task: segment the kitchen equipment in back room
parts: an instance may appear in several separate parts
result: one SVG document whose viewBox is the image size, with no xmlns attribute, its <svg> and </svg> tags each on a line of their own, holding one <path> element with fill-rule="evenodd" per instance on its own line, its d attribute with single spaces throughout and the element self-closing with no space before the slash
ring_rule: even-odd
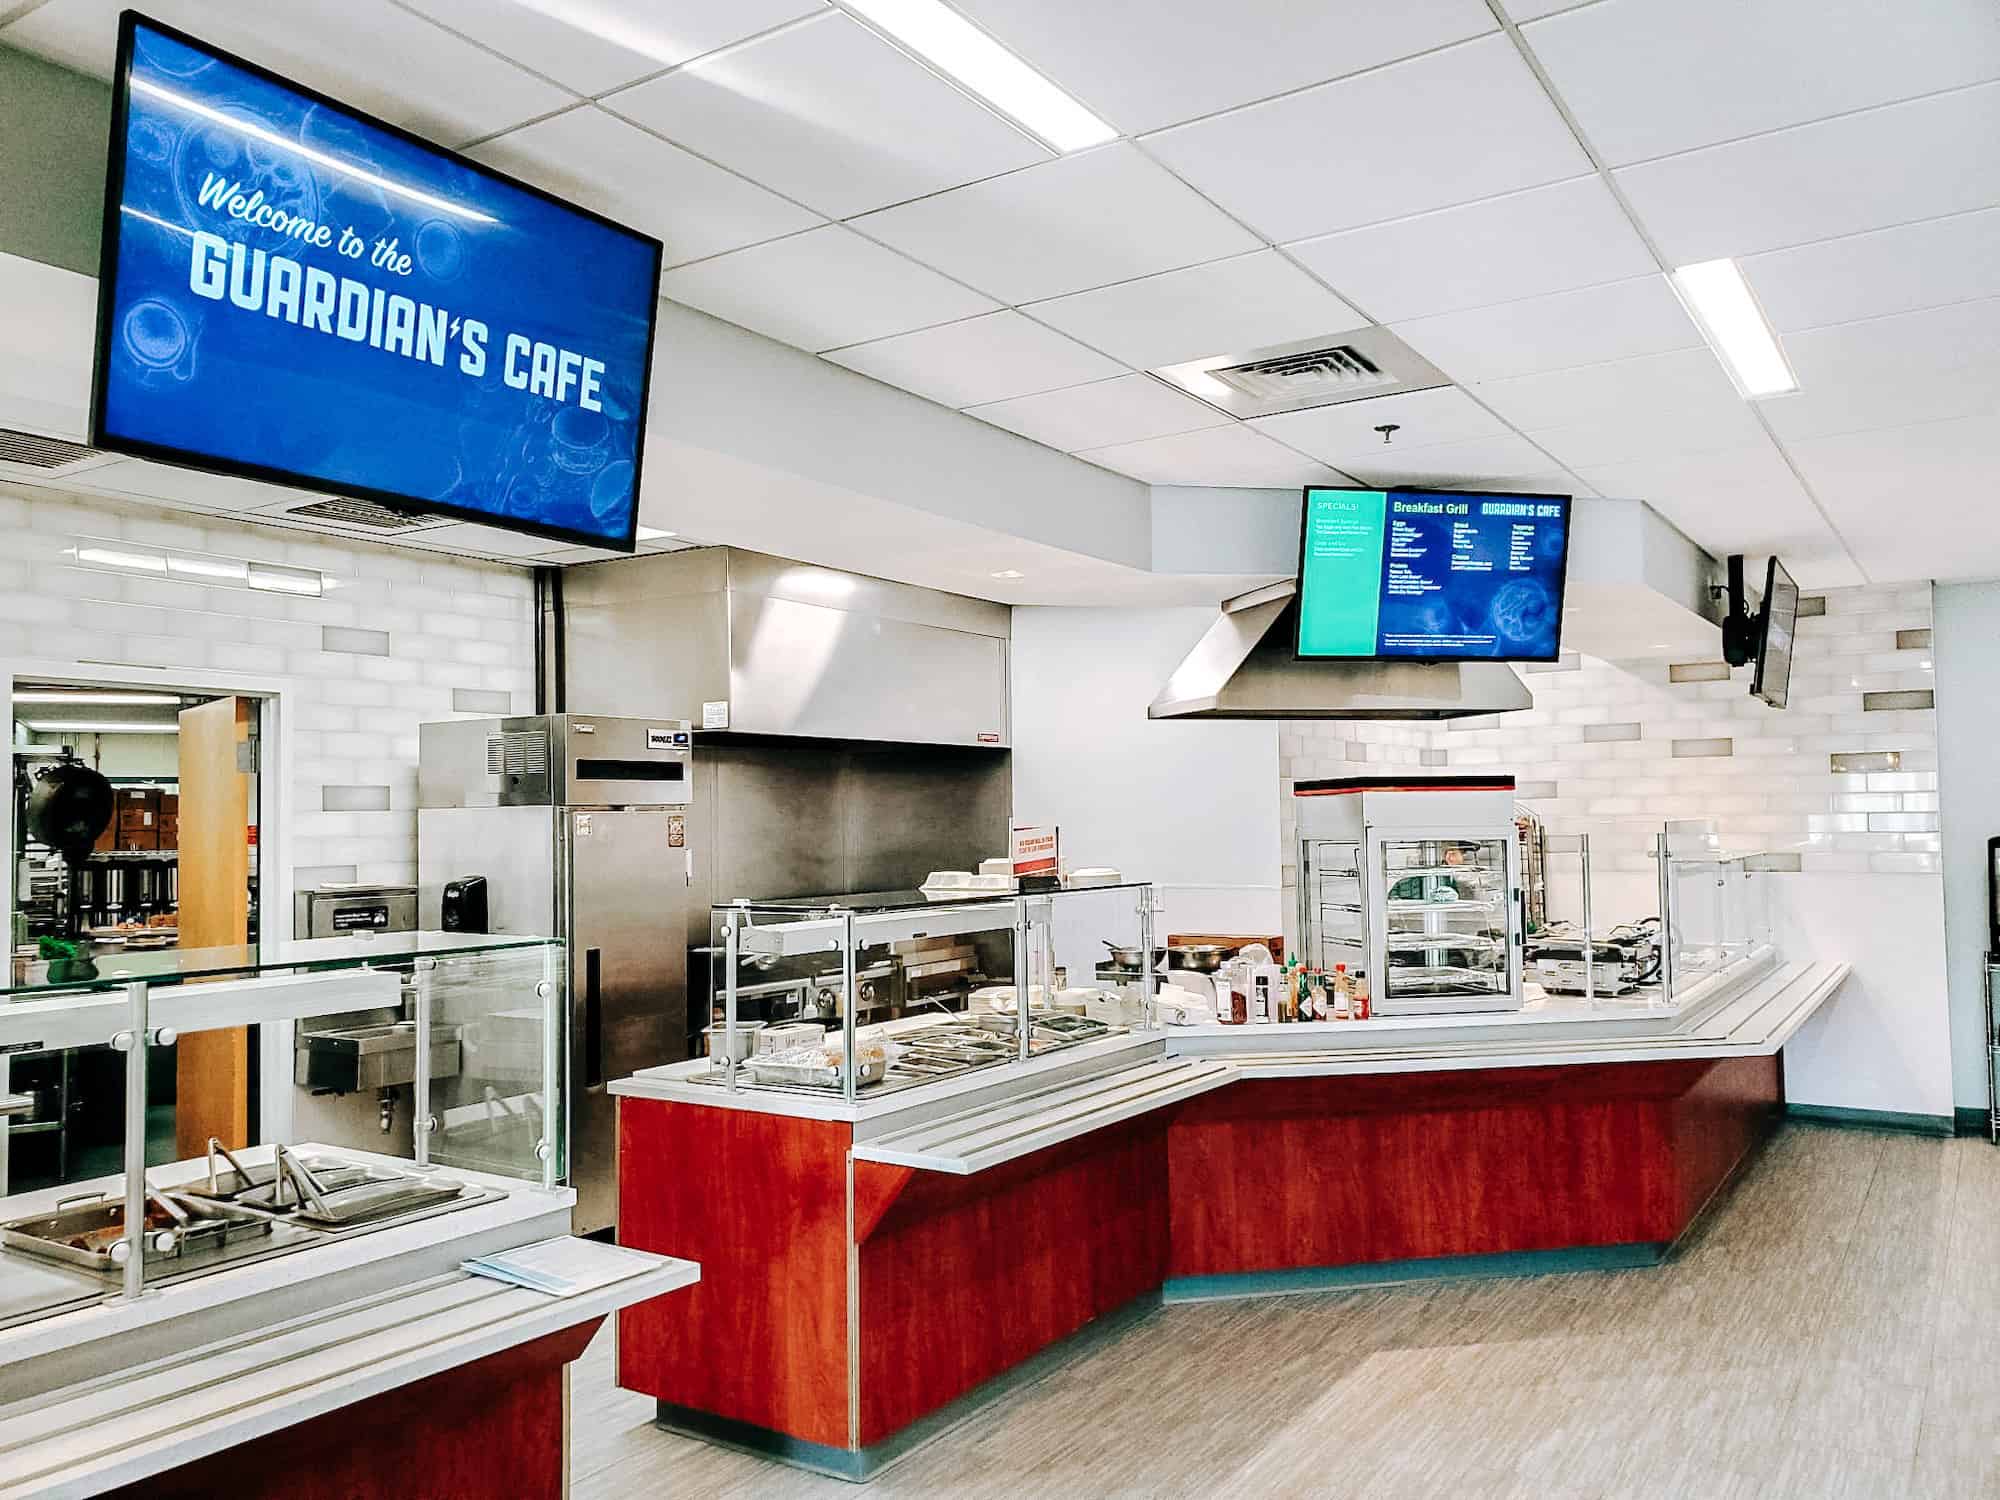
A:
<svg viewBox="0 0 2000 1500">
<path fill-rule="evenodd" d="M 419 917 L 422 928 L 445 926 L 448 888 L 456 885 L 455 918 L 467 922 L 483 911 L 486 931 L 560 937 L 567 943 L 569 1023 L 565 1045 L 571 1183 L 578 1193 L 573 1228 L 584 1234 L 616 1223 L 615 1106 L 603 1085 L 640 1069 L 680 1060 L 687 1055 L 687 933 L 695 850 L 689 827 L 692 736 L 686 721 L 570 714 L 434 722 L 421 726 L 418 823 Z"/>
<path fill-rule="evenodd" d="M 399 932 L 415 930 L 417 909 L 417 886 L 397 884 L 328 883 L 295 893 L 295 937 L 302 938 L 342 937 L 371 932 Z"/>
<path fill-rule="evenodd" d="M 467 875 L 444 883 L 441 898 L 440 929 L 450 932 L 488 933 L 490 921 L 487 878 L 482 875 Z"/>
</svg>

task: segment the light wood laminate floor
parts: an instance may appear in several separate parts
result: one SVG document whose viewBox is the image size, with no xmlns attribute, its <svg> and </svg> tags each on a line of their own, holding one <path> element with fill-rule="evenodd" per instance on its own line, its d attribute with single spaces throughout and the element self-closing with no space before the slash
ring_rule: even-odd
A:
<svg viewBox="0 0 2000 1500">
<path fill-rule="evenodd" d="M 1453 1282 L 1163 1308 L 940 1436 L 863 1490 L 656 1430 L 649 1399 L 614 1389 L 608 1329 L 574 1371 L 572 1493 L 576 1500 L 758 1500 L 1048 1497 L 1456 1497 L 1460 1500 L 1959 1500 L 2000 1496 L 2000 1151 L 1981 1140 L 1939 1140 L 1789 1124 L 1665 1267 L 1647 1270 Z"/>
</svg>

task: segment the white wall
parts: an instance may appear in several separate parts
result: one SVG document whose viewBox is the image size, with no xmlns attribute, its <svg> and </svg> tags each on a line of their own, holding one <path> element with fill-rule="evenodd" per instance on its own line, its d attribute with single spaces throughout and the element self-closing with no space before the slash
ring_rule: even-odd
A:
<svg viewBox="0 0 2000 1500">
<path fill-rule="evenodd" d="M 534 701 L 531 575 L 520 569 L 373 546 L 306 539 L 299 533 L 162 513 L 107 501 L 76 501 L 0 485 L 0 529 L 8 539 L 0 561 L 0 662 L 73 663 L 87 680 L 93 663 L 140 665 L 161 685 L 175 685 L 177 672 L 241 673 L 244 686 L 280 679 L 291 683 L 290 856 L 298 885 L 325 880 L 414 881 L 415 799 L 418 724 L 470 712 L 530 712 Z M 178 548 L 320 569 L 336 584 L 321 598 L 300 598 L 79 568 L 68 554 L 79 537 Z M 346 810 L 378 803 L 384 791 L 387 810 Z"/>
<path fill-rule="evenodd" d="M 1938 738 L 1944 872 L 1944 902 L 1956 1103 L 1961 1108 L 1986 1108 L 1987 1090 L 1984 1033 L 1983 960 L 1988 940 L 1986 840 L 2000 833 L 2000 645 L 2000 582 L 1940 585 L 1936 591 L 1935 657 L 1939 687 Z"/>
<path fill-rule="evenodd" d="M 1156 722 L 1145 718 L 1146 706 L 1215 616 L 1212 606 L 1161 610 L 1021 608 L 1014 612 L 1012 654 L 1015 821 L 1059 825 L 1065 856 L 1072 865 L 1113 865 L 1130 877 L 1156 881 L 1165 910 L 1165 931 L 1279 932 L 1282 914 L 1276 853 L 1279 839 L 1277 724 L 1253 722 Z"/>
</svg>

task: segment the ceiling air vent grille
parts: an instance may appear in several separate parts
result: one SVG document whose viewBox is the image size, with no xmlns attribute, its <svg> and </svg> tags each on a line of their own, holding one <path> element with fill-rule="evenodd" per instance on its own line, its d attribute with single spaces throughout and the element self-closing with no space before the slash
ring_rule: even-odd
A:
<svg viewBox="0 0 2000 1500">
<path fill-rule="evenodd" d="M 1208 370 L 1210 377 L 1255 400 L 1338 399 L 1399 384 L 1398 377 L 1385 372 L 1365 354 L 1351 345 L 1341 345 Z"/>
<path fill-rule="evenodd" d="M 1221 411 L 1247 419 L 1450 385 L 1448 377 L 1383 327 L 1370 326 L 1317 335 L 1283 344 L 1219 354 L 1186 363 L 1156 368 L 1152 373 Z"/>
<path fill-rule="evenodd" d="M 386 532 L 403 532 L 449 524 L 448 519 L 424 512 L 399 510 L 371 501 L 348 497 L 339 497 L 288 508 L 287 514 L 296 517 Z"/>
<path fill-rule="evenodd" d="M 0 462 L 36 469 L 55 470 L 98 456 L 97 451 L 85 446 L 14 430 L 0 429 Z"/>
</svg>

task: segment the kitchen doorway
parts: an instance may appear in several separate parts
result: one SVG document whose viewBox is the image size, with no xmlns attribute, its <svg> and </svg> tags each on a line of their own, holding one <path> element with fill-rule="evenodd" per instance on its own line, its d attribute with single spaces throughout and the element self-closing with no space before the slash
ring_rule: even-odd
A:
<svg viewBox="0 0 2000 1500">
<path fill-rule="evenodd" d="M 16 673 L 10 681 L 10 949 L 16 972 L 39 960 L 85 951 L 98 958 L 196 948 L 246 948 L 260 938 L 260 795 L 265 697 L 217 688 L 95 683 Z M 122 1058 L 107 1046 L 5 1058 L 0 1090 L 10 1100 L 0 1155 L 0 1190 L 15 1192 L 70 1183 L 119 1171 L 125 1111 Z M 147 1132 L 149 1162 L 199 1155 L 211 1134 L 234 1146 L 254 1140 L 261 1083 L 256 1036 L 243 1029 L 197 1033 L 150 1056 Z M 52 815 L 59 791 L 78 789 L 87 825 Z M 107 789 L 109 812 L 99 820 L 96 811 Z"/>
</svg>

